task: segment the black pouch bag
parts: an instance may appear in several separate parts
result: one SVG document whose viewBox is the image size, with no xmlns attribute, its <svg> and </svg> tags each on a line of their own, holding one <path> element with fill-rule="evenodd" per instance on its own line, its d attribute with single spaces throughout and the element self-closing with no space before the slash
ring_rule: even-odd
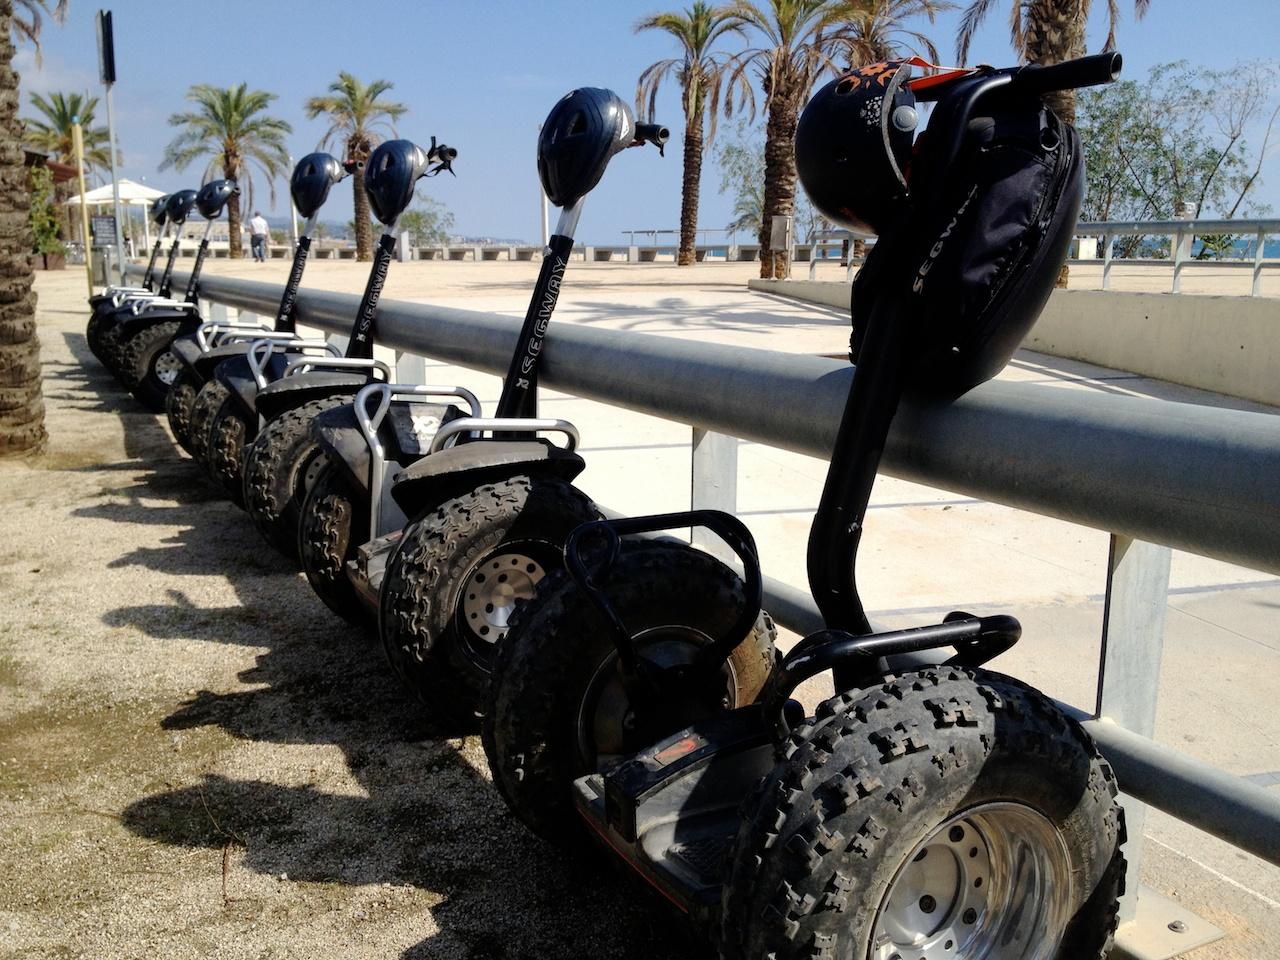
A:
<svg viewBox="0 0 1280 960">
<path fill-rule="evenodd" d="M 928 169 L 928 139 L 937 134 L 932 125 L 922 138 L 912 179 L 913 208 L 897 229 L 880 237 L 853 285 L 851 359 L 856 363 L 870 308 L 887 283 L 909 290 L 907 318 L 921 333 L 911 372 L 913 391 L 956 395 L 997 374 L 1007 363 L 1047 302 L 1067 253 L 1077 219 L 1084 186 L 1082 150 L 1075 129 L 1063 123 L 1036 98 L 993 98 L 993 109 L 969 122 L 959 156 L 944 169 Z"/>
</svg>

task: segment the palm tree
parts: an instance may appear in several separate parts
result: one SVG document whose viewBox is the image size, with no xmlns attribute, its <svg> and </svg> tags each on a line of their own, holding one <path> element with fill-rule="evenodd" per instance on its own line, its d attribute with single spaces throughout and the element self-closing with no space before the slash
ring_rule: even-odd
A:
<svg viewBox="0 0 1280 960">
<path fill-rule="evenodd" d="M 33 277 L 27 252 L 30 248 L 29 210 L 30 195 L 20 127 L 16 112 L 19 101 L 19 78 L 13 67 L 14 37 L 38 45 L 43 15 L 51 12 L 43 0 L 0 0 L 0 236 L 7 238 L 0 250 L 0 457 L 40 454 L 47 442 L 41 386 L 41 368 L 35 318 L 36 296 L 32 289 Z M 59 23 L 65 15 L 66 0 L 60 0 L 51 13 Z"/>
<path fill-rule="evenodd" d="M 93 127 L 98 98 L 87 94 L 54 92 L 47 97 L 37 93 L 31 95 L 29 102 L 44 119 L 25 119 L 24 142 L 35 149 L 52 156 L 59 162 L 75 163 L 72 133 L 73 121 L 77 117 L 81 123 L 86 168 L 110 168 L 109 133 L 105 126 Z"/>
<path fill-rule="evenodd" d="M 1050 64 L 1085 55 L 1085 31 L 1091 8 L 1091 0 L 1014 0 L 1011 10 L 1010 23 L 1012 46 L 1027 63 Z M 957 55 L 960 64 L 966 63 L 973 36 L 997 0 L 972 0 L 963 15 L 957 39 Z M 1046 100 L 1064 122 L 1075 123 L 1075 95 L 1072 90 L 1047 95 Z M 1108 34 L 1103 50 L 1113 49 L 1119 14 L 1119 0 L 1108 0 Z M 1135 17 L 1142 18 L 1149 8 L 1150 0 L 1134 0 Z"/>
<path fill-rule="evenodd" d="M 836 58 L 847 49 L 852 30 L 848 21 L 859 4 L 854 0 L 736 0 L 731 9 L 742 25 L 760 37 L 761 44 L 735 55 L 730 76 L 731 84 L 749 71 L 755 71 L 765 97 L 766 123 L 764 208 L 759 238 L 761 249 L 761 277 L 785 277 L 789 273 L 787 251 L 771 251 L 770 240 L 772 217 L 793 214 L 797 179 L 794 155 L 795 129 L 801 107 L 817 79 L 840 68 Z"/>
<path fill-rule="evenodd" d="M 338 140 L 343 141 L 346 162 L 364 162 L 381 139 L 384 130 L 395 136 L 394 124 L 408 109 L 404 104 L 378 99 L 394 86 L 391 82 L 379 79 L 366 85 L 347 72 L 340 71 L 337 80 L 329 85 L 327 95 L 309 98 L 304 106 L 309 120 L 324 115 L 329 117 L 330 125 L 319 145 L 321 149 Z M 373 239 L 369 204 L 362 177 L 352 177 L 357 259 L 366 261 L 372 258 Z"/>
<path fill-rule="evenodd" d="M 653 117 L 658 92 L 662 81 L 673 74 L 681 87 L 685 127 L 683 150 L 683 177 L 680 240 L 677 264 L 694 264 L 701 171 L 704 148 L 714 137 L 722 90 L 729 75 L 729 60 L 711 52 L 713 45 L 726 34 L 740 30 L 737 18 L 728 6 L 713 7 L 702 0 L 696 0 L 687 11 L 655 14 L 639 21 L 634 30 L 662 30 L 674 37 L 681 48 L 681 57 L 657 61 L 643 71 L 637 83 L 636 98 L 637 110 Z M 736 91 L 741 105 L 751 96 L 748 78 L 739 73 L 735 82 L 724 93 L 731 97 Z M 710 127 L 704 141 L 704 117 L 710 117 Z"/>
<path fill-rule="evenodd" d="M 246 82 L 225 88 L 204 84 L 193 85 L 185 98 L 196 105 L 196 110 L 170 115 L 169 124 L 182 130 L 166 147 L 160 171 L 172 167 L 181 171 L 193 161 L 206 155 L 210 158 L 204 174 L 205 180 L 220 167 L 223 177 L 237 180 L 241 186 L 245 203 L 253 208 L 253 183 L 252 170 L 255 166 L 267 179 L 271 201 L 275 199 L 275 181 L 288 166 L 288 155 L 283 138 L 293 130 L 287 121 L 263 114 L 276 95 L 247 88 Z M 241 258 L 241 197 L 233 196 L 227 206 L 231 258 Z"/>
</svg>

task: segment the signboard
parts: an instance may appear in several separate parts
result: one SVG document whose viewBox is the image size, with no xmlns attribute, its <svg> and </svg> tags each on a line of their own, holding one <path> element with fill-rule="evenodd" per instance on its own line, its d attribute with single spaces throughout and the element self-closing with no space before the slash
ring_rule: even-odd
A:
<svg viewBox="0 0 1280 960">
<path fill-rule="evenodd" d="M 116 221 L 114 216 L 91 216 L 90 221 L 90 227 L 94 246 L 112 246 L 115 242 Z"/>
</svg>

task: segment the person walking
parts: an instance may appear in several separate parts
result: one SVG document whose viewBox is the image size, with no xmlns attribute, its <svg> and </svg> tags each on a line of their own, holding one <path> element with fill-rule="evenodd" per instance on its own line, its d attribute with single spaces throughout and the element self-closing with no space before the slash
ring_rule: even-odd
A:
<svg viewBox="0 0 1280 960">
<path fill-rule="evenodd" d="M 269 237 L 269 224 L 259 211 L 255 211 L 254 216 L 250 221 L 251 243 L 251 252 L 254 260 L 258 262 L 266 262 L 266 247 Z"/>
</svg>

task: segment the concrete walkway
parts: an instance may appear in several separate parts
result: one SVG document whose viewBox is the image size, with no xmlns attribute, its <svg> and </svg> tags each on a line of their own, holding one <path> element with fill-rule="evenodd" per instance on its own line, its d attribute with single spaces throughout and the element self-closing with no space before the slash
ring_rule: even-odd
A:
<svg viewBox="0 0 1280 960">
<path fill-rule="evenodd" d="M 667 930 L 667 915 L 624 878 L 581 875 L 523 832 L 493 795 L 476 738 L 452 739 L 424 724 L 373 654 L 323 611 L 302 581 L 269 556 L 241 513 L 213 496 L 158 423 L 121 394 L 83 348 L 82 276 L 67 274 L 39 278 L 52 450 L 39 466 L 0 465 L 11 508 L 0 520 L 0 820 L 15 827 L 0 835 L 0 929 L 17 955 L 190 956 L 216 949 L 221 956 L 503 956 L 518 942 L 529 955 L 696 956 L 698 951 Z M 1023 619 L 1026 638 L 995 665 L 1081 707 L 1092 704 L 1107 553 L 1107 534 L 882 477 L 870 513 L 859 578 L 875 618 L 892 626 L 927 622 L 952 609 L 1010 612 Z M 1280 579 L 1179 553 L 1174 559 L 1157 739 L 1280 790 L 1280 718 L 1272 708 L 1280 668 Z M 847 343 L 847 316 L 746 291 L 731 267 L 675 268 L 572 264 L 555 320 L 796 352 L 840 354 Z M 1160 815 L 1151 815 L 1143 880 L 1230 933 L 1195 958 L 1259 958 L 1280 956 L 1280 871 Z M 580 485 L 603 504 L 630 514 L 684 508 L 689 494 L 689 428 L 548 392 L 542 409 L 579 425 L 588 466 Z M 826 464 L 757 444 L 740 447 L 739 511 L 760 542 L 766 573 L 803 588 L 803 546 Z M 386 295 L 521 314 L 536 264 L 394 264 Z M 1082 390 L 1260 408 L 1112 371 L 1025 353 L 1002 376 L 1043 383 L 1045 390 Z M 427 361 L 426 380 L 466 383 L 491 410 L 498 380 Z M 364 266 L 325 262 L 309 267 L 308 284 L 358 291 Z M 215 264 L 222 271 L 280 283 L 286 265 Z"/>
</svg>

